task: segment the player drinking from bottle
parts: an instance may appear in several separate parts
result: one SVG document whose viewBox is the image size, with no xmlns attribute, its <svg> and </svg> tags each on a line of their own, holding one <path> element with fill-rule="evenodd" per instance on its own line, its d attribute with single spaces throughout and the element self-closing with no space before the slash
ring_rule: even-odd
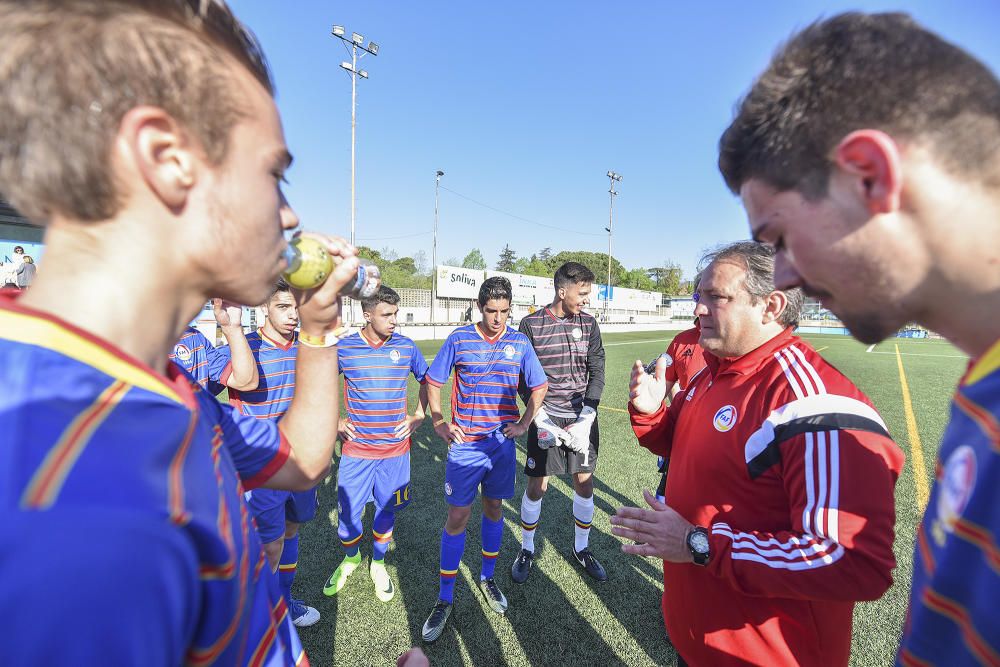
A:
<svg viewBox="0 0 1000 667">
<path fill-rule="evenodd" d="M 560 266 L 554 276 L 555 298 L 551 305 L 522 319 L 519 329 L 530 341 L 547 377 L 548 387 L 544 402 L 528 429 L 527 456 L 524 472 L 529 477 L 521 503 L 522 548 L 512 567 L 512 578 L 517 583 L 525 583 L 534 561 L 534 539 L 549 475 L 572 475 L 574 488 L 573 507 L 575 539 L 572 551 L 574 558 L 589 576 L 599 581 L 607 580 L 606 570 L 589 550 L 589 535 L 594 513 L 593 476 L 598 457 L 599 433 L 596 410 L 604 388 L 605 354 L 599 327 L 594 317 L 582 310 L 587 306 L 595 275 L 586 267 L 574 261 Z"/>
<path fill-rule="evenodd" d="M 481 322 L 456 328 L 447 338 L 427 373 L 428 398 L 435 431 L 449 446 L 445 480 L 446 500 L 450 507 L 441 539 L 439 598 L 422 629 L 423 640 L 433 642 L 440 636 L 452 611 L 455 580 L 465 545 L 465 529 L 471 513 L 471 504 L 482 487 L 482 562 L 479 587 L 491 609 L 501 615 L 507 610 L 507 600 L 493 578 L 502 539 L 502 500 L 514 496 L 516 462 L 514 438 L 525 433 L 544 397 L 547 384 L 544 372 L 526 336 L 507 326 L 512 297 L 511 283 L 501 276 L 484 280 L 478 295 Z M 454 375 L 452 390 L 452 422 L 446 422 L 441 413 L 441 388 L 453 371 Z M 517 395 L 518 379 L 522 373 L 531 393 L 522 416 L 518 418 Z"/>
<path fill-rule="evenodd" d="M 423 421 L 427 403 L 426 362 L 411 338 L 395 333 L 399 294 L 383 284 L 374 295 L 361 301 L 366 324 L 362 330 L 347 337 L 340 344 L 340 364 L 344 379 L 344 397 L 347 417 L 340 420 L 340 435 L 343 445 L 337 478 L 339 536 L 346 555 L 323 589 L 327 596 L 337 595 L 361 561 L 362 515 L 368 500 L 374 500 L 376 509 L 372 527 L 373 551 L 369 572 L 378 598 L 386 603 L 394 597 L 394 586 L 383 562 L 392 537 L 396 514 L 410 503 L 410 437 Z M 407 415 L 407 379 L 410 374 L 421 384 L 418 406 L 412 416 Z"/>
</svg>

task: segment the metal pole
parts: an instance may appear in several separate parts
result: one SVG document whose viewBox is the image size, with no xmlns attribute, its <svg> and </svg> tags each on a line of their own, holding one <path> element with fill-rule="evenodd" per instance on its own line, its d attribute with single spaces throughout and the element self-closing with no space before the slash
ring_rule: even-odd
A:
<svg viewBox="0 0 1000 667">
<path fill-rule="evenodd" d="M 611 186 L 609 190 L 610 196 L 609 221 L 608 233 L 609 237 L 608 268 L 608 278 L 606 288 L 606 299 L 605 303 L 606 321 L 610 319 L 611 283 L 612 251 L 613 218 L 614 184 L 613 177 L 611 181 Z"/>
<path fill-rule="evenodd" d="M 352 46 L 352 65 L 353 71 L 351 72 L 352 86 L 352 122 L 351 127 L 352 131 L 351 142 L 351 226 L 351 244 L 355 245 L 356 205 L 355 191 L 356 165 L 356 93 L 357 71 L 357 45 Z"/>
<path fill-rule="evenodd" d="M 436 290 L 436 252 L 439 214 L 439 190 L 440 180 L 445 172 L 438 170 L 436 174 L 435 195 L 435 213 L 432 252 L 432 278 L 431 301 L 431 325 L 434 326 L 435 322 L 436 298 L 437 295 Z"/>
</svg>

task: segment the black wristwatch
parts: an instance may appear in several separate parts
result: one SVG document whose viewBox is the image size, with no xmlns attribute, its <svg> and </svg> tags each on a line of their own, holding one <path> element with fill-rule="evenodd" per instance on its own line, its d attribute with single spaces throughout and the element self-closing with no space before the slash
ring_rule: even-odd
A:
<svg viewBox="0 0 1000 667">
<path fill-rule="evenodd" d="M 711 556 L 709 534 L 705 528 L 699 526 L 695 526 L 687 533 L 686 542 L 688 549 L 692 555 L 694 563 L 703 566 L 709 563 Z"/>
</svg>

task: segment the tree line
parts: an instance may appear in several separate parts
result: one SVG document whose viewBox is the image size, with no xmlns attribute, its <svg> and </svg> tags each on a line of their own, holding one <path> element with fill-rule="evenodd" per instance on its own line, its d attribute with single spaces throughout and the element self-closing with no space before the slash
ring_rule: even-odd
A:
<svg viewBox="0 0 1000 667">
<path fill-rule="evenodd" d="M 526 257 L 519 257 L 507 244 L 501 252 L 493 268 L 498 271 L 546 277 L 551 277 L 559 266 L 568 261 L 574 261 L 584 265 L 594 272 L 597 282 L 603 284 L 608 281 L 608 254 L 586 251 L 562 251 L 555 254 L 549 246 Z M 398 288 L 430 289 L 433 269 L 424 251 L 417 251 L 413 257 L 402 257 L 390 248 L 374 249 L 362 246 L 358 248 L 360 255 L 373 261 L 380 267 L 385 284 Z M 668 295 L 691 294 L 691 282 L 683 280 L 681 267 L 668 259 L 660 266 L 650 268 L 640 267 L 628 269 L 616 258 L 611 259 L 611 285 L 641 290 L 661 292 Z M 446 259 L 442 264 L 486 271 L 489 266 L 482 252 L 474 247 L 462 260 L 455 257 Z"/>
</svg>

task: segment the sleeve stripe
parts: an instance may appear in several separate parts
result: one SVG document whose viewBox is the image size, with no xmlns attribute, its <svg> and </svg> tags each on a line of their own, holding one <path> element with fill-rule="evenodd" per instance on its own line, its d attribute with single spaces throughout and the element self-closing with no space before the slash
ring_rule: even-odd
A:
<svg viewBox="0 0 1000 667">
<path fill-rule="evenodd" d="M 291 446 L 282 430 L 278 429 L 280 441 L 279 448 L 270 462 L 255 475 L 243 481 L 244 489 L 249 491 L 258 488 L 267 482 L 287 461 L 291 453 Z"/>
<path fill-rule="evenodd" d="M 780 542 L 775 539 L 763 540 L 751 534 L 733 530 L 725 523 L 713 524 L 712 532 L 729 538 L 732 542 L 731 558 L 735 560 L 746 560 L 760 563 L 772 568 L 794 570 L 812 569 L 833 564 L 845 554 L 844 547 L 830 539 L 823 540 L 792 538 L 785 542 Z"/>
</svg>

